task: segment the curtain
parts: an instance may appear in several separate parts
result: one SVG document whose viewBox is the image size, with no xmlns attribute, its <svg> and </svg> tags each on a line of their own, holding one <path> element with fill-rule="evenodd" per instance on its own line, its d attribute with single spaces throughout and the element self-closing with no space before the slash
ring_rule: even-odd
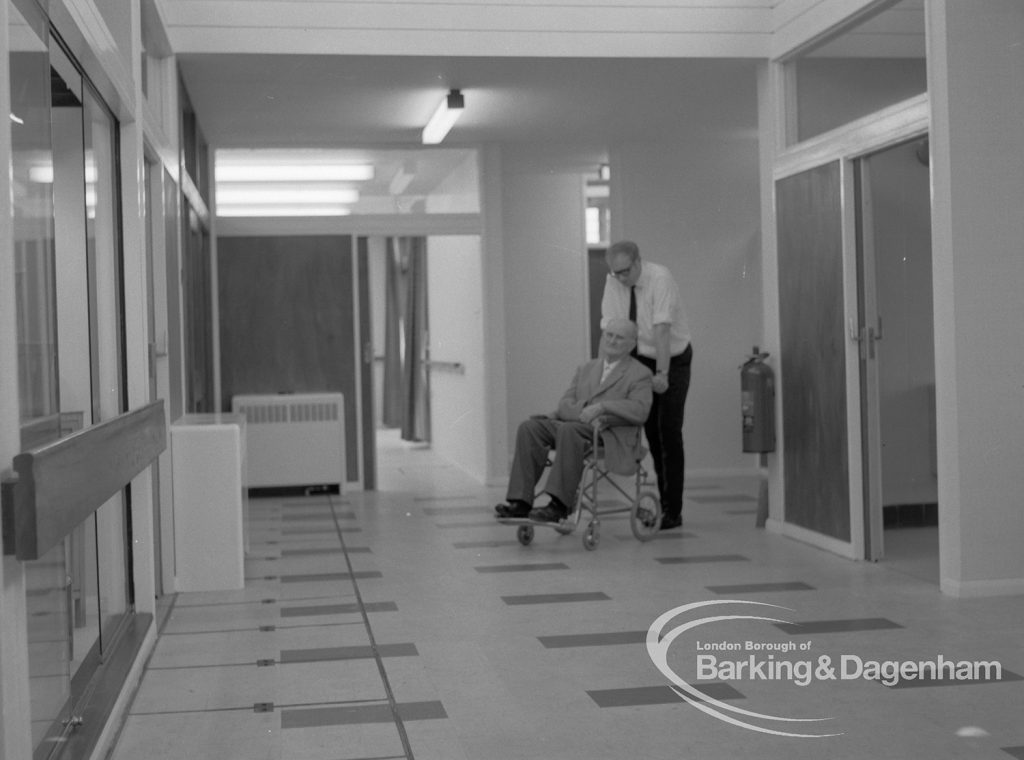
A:
<svg viewBox="0 0 1024 760">
<path fill-rule="evenodd" d="M 429 350 L 427 317 L 426 240 L 422 237 L 388 238 L 387 244 L 384 397 L 383 421 L 386 427 L 400 427 L 402 439 L 412 441 L 430 441 L 429 382 Z"/>
</svg>

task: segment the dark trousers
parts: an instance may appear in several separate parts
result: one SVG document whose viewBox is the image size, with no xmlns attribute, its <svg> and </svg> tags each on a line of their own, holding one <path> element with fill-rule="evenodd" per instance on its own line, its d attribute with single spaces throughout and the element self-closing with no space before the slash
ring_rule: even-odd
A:
<svg viewBox="0 0 1024 760">
<path fill-rule="evenodd" d="M 670 516 L 680 516 L 682 511 L 685 470 L 685 456 L 682 429 L 684 418 L 684 409 L 691 378 L 692 345 L 682 353 L 671 357 L 668 375 L 668 388 L 663 394 L 653 393 L 653 403 L 645 426 L 645 432 L 655 468 L 663 514 Z M 653 371 L 656 369 L 656 360 L 643 356 L 636 357 Z"/>
<path fill-rule="evenodd" d="M 558 499 L 565 505 L 572 508 L 584 466 L 584 459 L 591 449 L 593 442 L 593 429 L 591 425 L 575 421 L 561 421 L 544 418 L 531 418 L 522 422 L 517 431 L 514 458 L 507 493 L 507 500 L 520 500 L 532 505 L 534 498 L 536 485 L 543 473 L 549 450 L 555 449 L 556 454 L 545 485 L 545 491 Z"/>
</svg>

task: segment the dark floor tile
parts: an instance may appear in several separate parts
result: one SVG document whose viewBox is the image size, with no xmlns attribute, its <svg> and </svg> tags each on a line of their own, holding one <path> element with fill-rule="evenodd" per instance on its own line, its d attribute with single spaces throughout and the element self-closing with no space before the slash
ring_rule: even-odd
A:
<svg viewBox="0 0 1024 760">
<path fill-rule="evenodd" d="M 587 692 L 597 705 L 603 708 L 682 703 L 687 701 L 678 695 L 672 688 L 667 686 L 657 686 L 594 690 Z M 708 697 L 719 700 L 736 699 L 743 699 L 745 695 L 726 683 L 708 683 L 696 688 Z"/>
<path fill-rule="evenodd" d="M 696 555 L 672 557 L 659 557 L 654 560 L 662 564 L 693 564 L 721 562 L 751 561 L 746 556 L 735 554 L 722 554 L 718 555 Z"/>
<path fill-rule="evenodd" d="M 715 593 L 722 594 L 755 593 L 790 591 L 801 591 L 814 590 L 814 586 L 801 582 L 774 582 L 772 583 L 755 583 L 722 585 L 706 586 L 707 589 Z"/>
<path fill-rule="evenodd" d="M 839 633 L 891 629 L 898 629 L 904 627 L 899 624 L 885 618 L 855 618 L 847 619 L 804 621 L 796 623 L 776 623 L 775 626 L 789 634 L 810 634 Z"/>
<path fill-rule="evenodd" d="M 393 722 L 396 717 L 389 704 L 351 705 L 305 709 L 293 709 L 283 710 L 281 714 L 281 729 L 304 728 L 369 723 L 384 723 Z M 424 702 L 399 703 L 395 706 L 399 718 L 404 721 L 410 721 L 430 719 L 444 719 L 448 717 L 441 702 L 437 701 Z"/>
<path fill-rule="evenodd" d="M 500 565 L 478 566 L 474 568 L 478 573 L 486 574 L 491 573 L 522 572 L 560 570 L 568 570 L 569 566 L 560 562 L 554 562 L 552 563 L 532 563 Z"/>
<path fill-rule="evenodd" d="M 395 644 L 379 644 L 375 647 L 368 645 L 361 645 L 323 648 L 282 650 L 278 661 L 283 664 L 287 664 L 358 659 L 366 659 L 376 657 L 396 657 L 415 656 L 419 654 L 414 644 L 410 643 L 399 643 Z"/>
<path fill-rule="evenodd" d="M 646 643 L 647 630 L 633 631 L 543 636 L 537 637 L 543 646 L 548 649 L 594 646 L 601 646 L 631 644 Z"/>
<path fill-rule="evenodd" d="M 501 598 L 506 604 L 511 605 L 552 604 L 592 601 L 606 601 L 611 599 L 602 592 L 579 592 L 577 593 L 557 593 L 503 596 Z"/>
<path fill-rule="evenodd" d="M 285 618 L 356 613 L 360 611 L 360 604 L 354 603 L 347 603 L 327 605 L 292 607 L 285 607 L 280 609 L 280 616 Z M 398 611 L 396 602 L 386 601 L 388 602 L 368 602 L 363 604 L 363 609 L 368 612 Z"/>
</svg>

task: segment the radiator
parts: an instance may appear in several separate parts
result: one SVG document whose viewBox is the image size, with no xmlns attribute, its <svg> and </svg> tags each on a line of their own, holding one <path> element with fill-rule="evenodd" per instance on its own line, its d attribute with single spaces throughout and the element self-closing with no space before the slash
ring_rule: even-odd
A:
<svg viewBox="0 0 1024 760">
<path fill-rule="evenodd" d="M 237 395 L 232 398 L 232 412 L 245 414 L 247 474 L 247 486 L 251 488 L 289 486 L 337 485 L 341 489 L 345 481 L 345 445 L 344 398 L 342 394 L 289 394 L 285 395 Z"/>
</svg>

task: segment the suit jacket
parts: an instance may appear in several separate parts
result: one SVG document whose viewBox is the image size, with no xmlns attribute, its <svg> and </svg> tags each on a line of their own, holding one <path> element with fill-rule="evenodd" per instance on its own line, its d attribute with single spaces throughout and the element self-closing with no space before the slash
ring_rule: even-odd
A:
<svg viewBox="0 0 1024 760">
<path fill-rule="evenodd" d="M 637 453 L 640 448 L 640 433 L 652 405 L 652 374 L 648 368 L 631 357 L 625 356 L 602 383 L 603 359 L 598 358 L 585 363 L 577 368 L 572 382 L 559 403 L 555 418 L 568 421 L 578 421 L 583 407 L 600 402 L 605 410 L 601 435 L 606 467 L 613 472 L 621 474 L 632 474 L 636 468 Z"/>
</svg>

